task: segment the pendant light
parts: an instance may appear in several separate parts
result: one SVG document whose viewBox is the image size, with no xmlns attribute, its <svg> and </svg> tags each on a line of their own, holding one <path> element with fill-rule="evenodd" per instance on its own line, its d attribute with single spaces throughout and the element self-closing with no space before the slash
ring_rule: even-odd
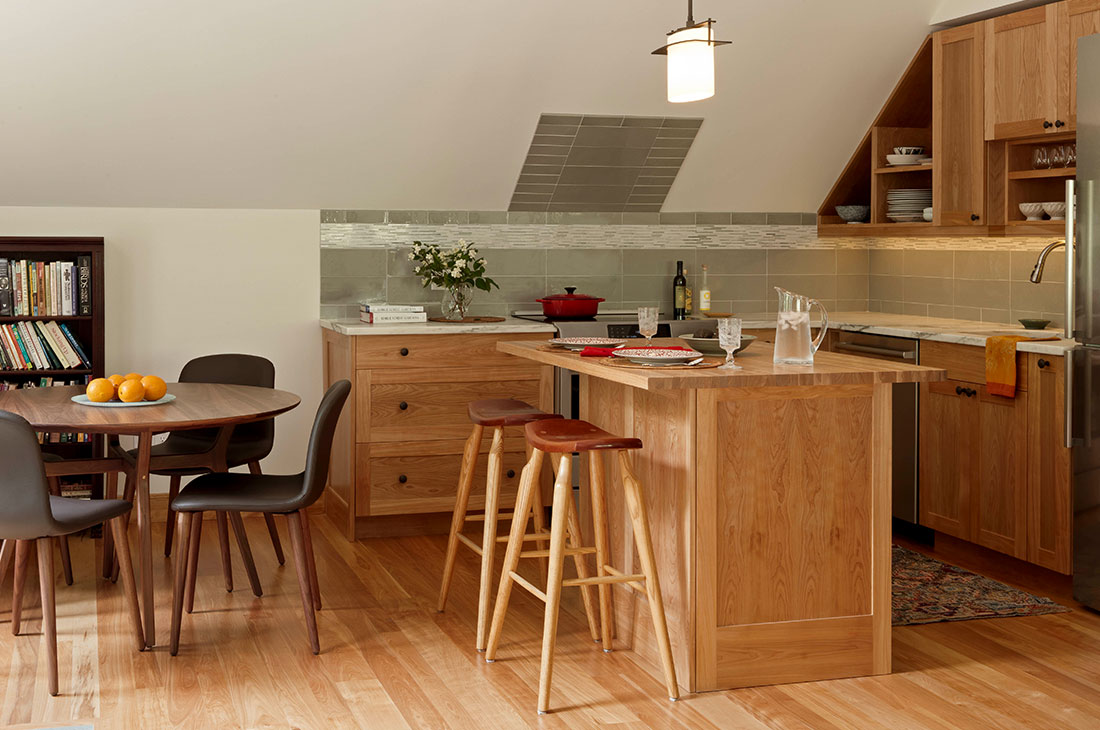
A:
<svg viewBox="0 0 1100 730">
<path fill-rule="evenodd" d="M 654 51 L 651 55 L 667 55 L 667 97 L 669 102 L 678 103 L 696 101 L 712 97 L 715 92 L 714 47 L 731 43 L 714 39 L 712 27 L 716 21 L 709 19 L 696 23 L 693 17 L 693 0 L 688 0 L 688 13 L 686 26 L 668 32 L 668 43 Z"/>
</svg>

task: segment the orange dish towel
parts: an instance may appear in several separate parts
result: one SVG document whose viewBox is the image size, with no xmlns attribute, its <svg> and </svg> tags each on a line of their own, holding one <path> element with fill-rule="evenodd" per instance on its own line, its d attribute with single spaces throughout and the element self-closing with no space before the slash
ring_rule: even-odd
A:
<svg viewBox="0 0 1100 730">
<path fill-rule="evenodd" d="M 1013 335 L 1011 336 L 996 336 L 987 338 L 985 348 L 987 391 L 991 394 L 1011 398 L 1015 398 L 1017 377 L 1016 370 L 1016 344 L 1021 341 L 1037 341 L 1056 340 L 1058 337 L 1036 338 L 1024 336 Z"/>
</svg>

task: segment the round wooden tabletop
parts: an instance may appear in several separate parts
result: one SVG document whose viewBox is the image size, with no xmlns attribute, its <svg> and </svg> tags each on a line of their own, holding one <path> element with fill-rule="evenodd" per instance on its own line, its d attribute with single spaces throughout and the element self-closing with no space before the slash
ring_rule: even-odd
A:
<svg viewBox="0 0 1100 730">
<path fill-rule="evenodd" d="M 167 391 L 176 396 L 175 400 L 164 404 L 139 407 L 99 407 L 77 404 L 71 398 L 84 392 L 84 386 L 43 387 L 0 392 L 0 409 L 23 416 L 36 430 L 52 432 L 81 432 L 132 435 L 148 432 L 162 432 L 229 425 L 269 418 L 293 409 L 300 403 L 300 397 L 288 392 L 260 387 L 198 383 L 170 383 Z"/>
</svg>

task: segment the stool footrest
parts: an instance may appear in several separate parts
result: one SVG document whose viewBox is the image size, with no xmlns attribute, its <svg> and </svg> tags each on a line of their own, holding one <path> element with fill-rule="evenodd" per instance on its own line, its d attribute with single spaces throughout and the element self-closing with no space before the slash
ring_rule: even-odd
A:
<svg viewBox="0 0 1100 730">
<path fill-rule="evenodd" d="M 644 584 L 638 581 L 622 582 L 623 586 L 636 593 L 640 594 L 648 599 L 648 592 Z M 608 565 L 603 565 L 601 570 L 611 576 L 628 578 L 632 577 L 613 567 Z M 641 576 L 643 580 L 645 576 Z"/>
<path fill-rule="evenodd" d="M 545 603 L 547 599 L 546 593 L 531 583 L 514 571 L 510 571 L 509 576 L 512 580 L 527 590 Z"/>
<path fill-rule="evenodd" d="M 563 554 L 566 556 L 593 554 L 597 551 L 595 547 L 583 547 L 575 548 L 567 547 L 563 549 Z M 550 556 L 550 550 L 532 550 L 530 551 L 524 551 L 520 553 L 520 558 L 538 558 Z"/>
<path fill-rule="evenodd" d="M 529 533 L 524 535 L 522 539 L 523 541 L 546 540 L 550 539 L 550 531 L 543 531 L 545 532 Z M 505 543 L 510 539 L 508 535 L 504 535 L 496 538 L 496 541 L 500 543 Z"/>
<path fill-rule="evenodd" d="M 467 546 L 477 554 L 482 556 L 482 547 L 464 534 L 458 533 L 456 536 L 459 541 Z"/>
<path fill-rule="evenodd" d="M 464 516 L 464 521 L 469 522 L 485 521 L 486 517 L 485 513 L 477 513 Z M 510 520 L 514 518 L 514 513 L 501 511 L 497 515 L 497 521 Z"/>
<path fill-rule="evenodd" d="M 621 575 L 608 575 L 595 577 L 583 578 L 566 579 L 562 581 L 562 585 L 567 586 L 578 586 L 604 584 L 631 583 L 638 583 L 644 580 L 645 576 L 641 574 Z"/>
</svg>

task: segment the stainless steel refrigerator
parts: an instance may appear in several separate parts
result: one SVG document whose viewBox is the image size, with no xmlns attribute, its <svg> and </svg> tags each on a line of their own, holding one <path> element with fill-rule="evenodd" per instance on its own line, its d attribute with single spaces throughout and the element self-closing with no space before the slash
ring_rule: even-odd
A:
<svg viewBox="0 0 1100 730">
<path fill-rule="evenodd" d="M 1078 45 L 1077 178 L 1067 182 L 1066 241 L 1066 336 L 1075 338 L 1078 344 L 1071 354 L 1072 361 L 1065 369 L 1066 445 L 1072 447 L 1072 466 L 1074 474 L 1073 515 L 1073 582 L 1075 599 L 1100 611 L 1100 203 L 1096 199 L 1096 190 L 1100 183 L 1100 34 L 1081 38 Z"/>
</svg>

